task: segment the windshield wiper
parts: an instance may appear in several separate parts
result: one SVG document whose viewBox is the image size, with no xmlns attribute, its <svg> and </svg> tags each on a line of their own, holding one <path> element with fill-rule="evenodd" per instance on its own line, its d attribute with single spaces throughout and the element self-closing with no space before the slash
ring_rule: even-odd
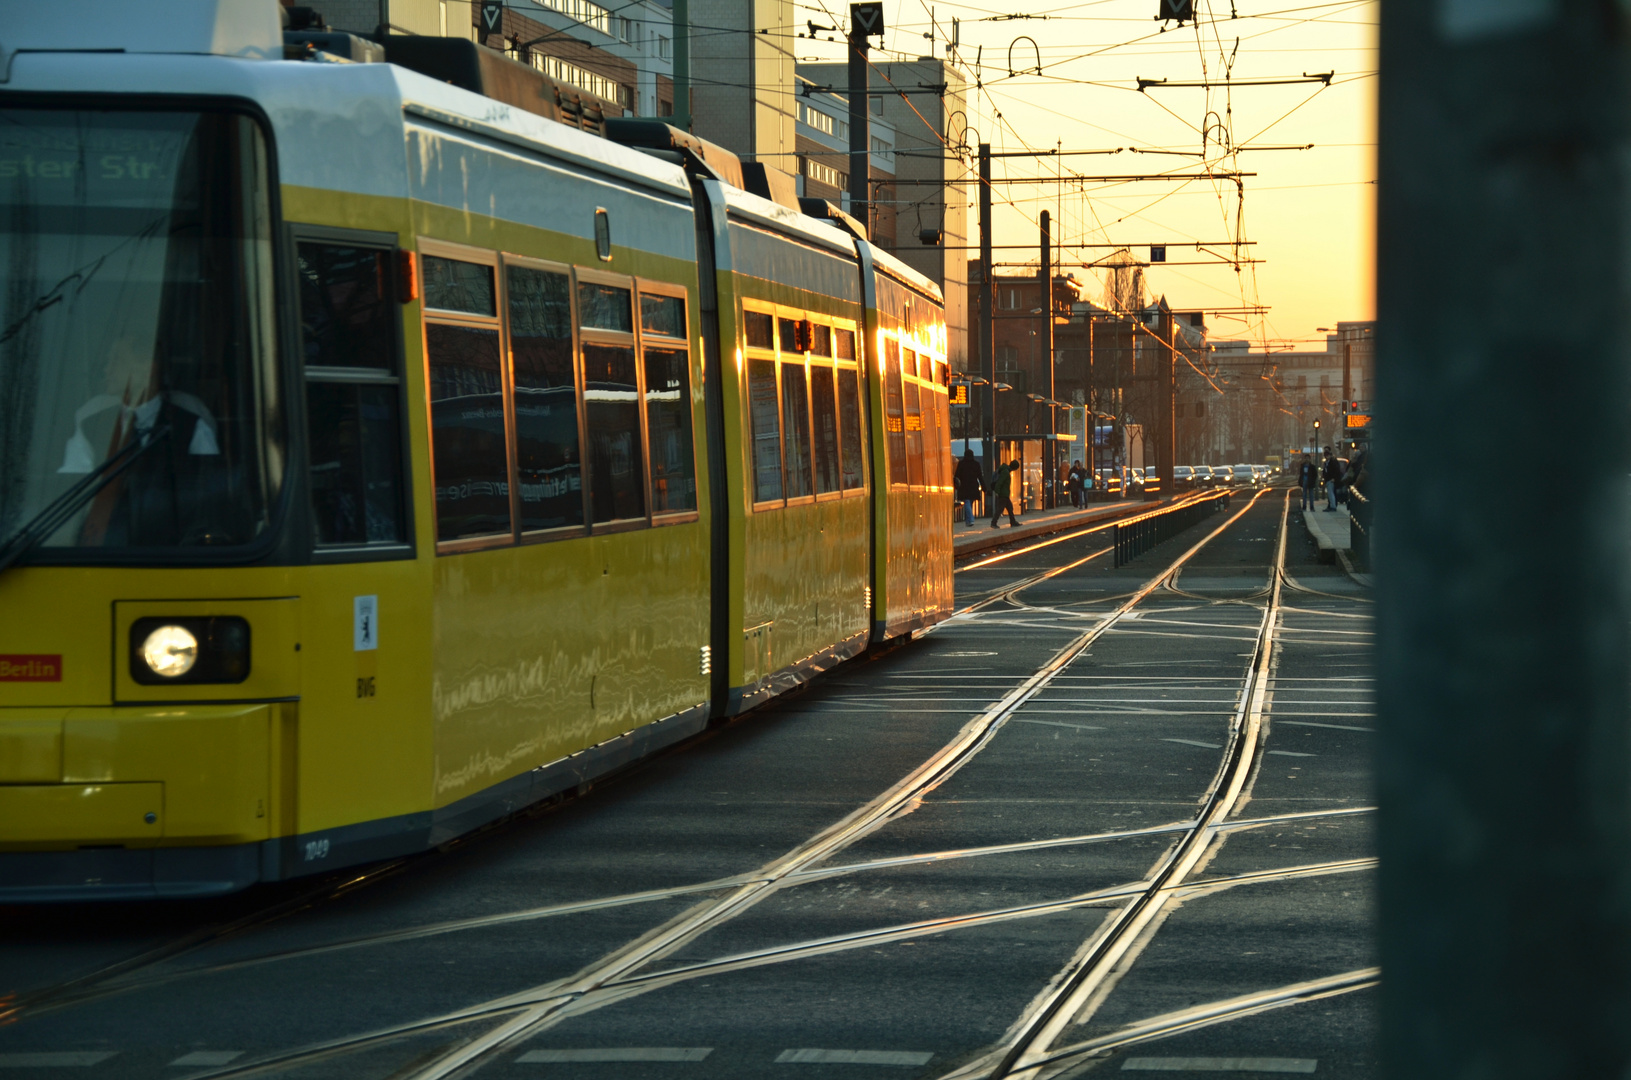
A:
<svg viewBox="0 0 1631 1080">
<path fill-rule="evenodd" d="M 107 459 L 45 507 L 0 546 L 0 574 L 8 569 L 52 534 L 105 487 L 123 473 L 143 454 L 171 434 L 170 425 L 165 424 L 143 434 L 138 441 L 130 443 Z"/>
</svg>

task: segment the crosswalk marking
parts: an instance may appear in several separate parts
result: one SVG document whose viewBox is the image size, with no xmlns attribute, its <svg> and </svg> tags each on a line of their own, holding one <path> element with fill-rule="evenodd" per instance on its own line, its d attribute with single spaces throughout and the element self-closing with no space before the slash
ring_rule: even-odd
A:
<svg viewBox="0 0 1631 1080">
<path fill-rule="evenodd" d="M 786 1049 L 774 1060 L 778 1063 L 827 1063 L 919 1066 L 927 1063 L 934 1055 L 929 1052 L 861 1050 L 808 1049 Z"/>
<path fill-rule="evenodd" d="M 627 1047 L 623 1048 L 595 1048 L 545 1049 L 528 1051 L 515 1060 L 519 1063 L 670 1062 L 702 1061 L 711 1053 L 712 1047 Z"/>
<path fill-rule="evenodd" d="M 1288 1073 L 1315 1073 L 1317 1059 L 1242 1057 L 1135 1057 L 1126 1059 L 1121 1066 L 1123 1071 L 1220 1071 Z"/>
<path fill-rule="evenodd" d="M 85 1067 L 97 1065 L 115 1056 L 115 1051 L 77 1051 L 73 1052 L 24 1052 L 0 1053 L 0 1068 Z"/>
<path fill-rule="evenodd" d="M 222 1066 L 230 1063 L 237 1058 L 243 1055 L 244 1051 L 205 1050 L 191 1052 L 170 1062 L 170 1066 Z"/>
</svg>

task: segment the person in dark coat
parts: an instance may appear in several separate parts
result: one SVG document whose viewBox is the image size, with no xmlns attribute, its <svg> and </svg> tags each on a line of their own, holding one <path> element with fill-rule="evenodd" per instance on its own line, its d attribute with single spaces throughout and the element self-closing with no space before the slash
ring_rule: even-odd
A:
<svg viewBox="0 0 1631 1080">
<path fill-rule="evenodd" d="M 1011 528 L 1017 526 L 1011 494 L 1011 477 L 1021 469 L 1021 463 L 1017 460 L 1009 464 L 998 464 L 991 485 L 993 512 L 991 524 L 992 529 L 999 527 L 998 521 L 1005 509 L 1009 515 Z"/>
<path fill-rule="evenodd" d="M 1337 489 L 1342 477 L 1341 467 L 1330 446 L 1325 446 L 1324 451 L 1324 463 L 1322 473 L 1328 500 L 1325 512 L 1335 512 L 1337 508 Z"/>
<path fill-rule="evenodd" d="M 1302 503 L 1301 508 L 1304 512 L 1314 509 L 1315 490 L 1319 484 L 1319 471 L 1311 455 L 1304 455 L 1299 470 L 1299 485 L 1302 495 Z"/>
<path fill-rule="evenodd" d="M 958 497 L 963 501 L 964 519 L 966 525 L 973 526 L 973 505 L 981 499 L 983 489 L 981 468 L 971 448 L 965 448 L 965 453 L 957 465 L 954 476 L 954 481 Z"/>
<path fill-rule="evenodd" d="M 1080 461 L 1074 461 L 1067 475 L 1066 487 L 1073 507 L 1082 507 L 1084 500 L 1084 492 L 1085 470 Z"/>
</svg>

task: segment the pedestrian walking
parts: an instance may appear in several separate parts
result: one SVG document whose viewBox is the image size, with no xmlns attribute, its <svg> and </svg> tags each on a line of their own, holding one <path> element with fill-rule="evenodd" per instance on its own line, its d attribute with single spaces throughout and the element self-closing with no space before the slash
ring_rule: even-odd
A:
<svg viewBox="0 0 1631 1080">
<path fill-rule="evenodd" d="M 1327 505 L 1324 512 L 1335 512 L 1337 508 L 1337 488 L 1341 478 L 1340 468 L 1331 446 L 1327 445 L 1324 449 L 1324 462 L 1322 472 L 1322 477 L 1327 495 Z"/>
<path fill-rule="evenodd" d="M 973 526 L 973 506 L 982 496 L 982 475 L 980 466 L 971 448 L 965 448 L 964 455 L 958 463 L 954 476 L 954 481 L 959 498 L 963 500 L 964 523 L 969 526 Z"/>
<path fill-rule="evenodd" d="M 1080 461 L 1074 461 L 1068 473 L 1066 484 L 1072 506 L 1078 508 L 1083 505 L 1085 470 Z"/>
<path fill-rule="evenodd" d="M 1021 464 L 1017 460 L 1009 464 L 998 463 L 990 487 L 993 511 L 991 523 L 991 528 L 998 528 L 1001 515 L 1006 510 L 1010 519 L 1010 527 L 1018 527 L 1011 495 L 1011 476 L 1020 470 Z"/>
<path fill-rule="evenodd" d="M 1302 495 L 1301 509 L 1306 512 L 1314 509 L 1315 490 L 1319 483 L 1319 471 L 1311 455 L 1304 455 L 1299 468 L 1298 480 Z"/>
</svg>

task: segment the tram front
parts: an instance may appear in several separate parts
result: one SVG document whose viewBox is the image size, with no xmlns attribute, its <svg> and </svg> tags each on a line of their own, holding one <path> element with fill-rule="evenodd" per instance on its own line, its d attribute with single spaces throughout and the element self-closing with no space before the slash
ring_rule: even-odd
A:
<svg viewBox="0 0 1631 1080">
<path fill-rule="evenodd" d="M 282 737 L 299 696 L 298 611 L 279 528 L 288 507 L 284 371 L 278 360 L 274 195 L 267 128 L 252 108 L 178 98 L 117 101 L 11 94 L 0 97 L 0 785 L 0 901 L 90 896 L 194 895 L 226 891 L 262 877 L 288 814 L 293 771 Z"/>
</svg>

